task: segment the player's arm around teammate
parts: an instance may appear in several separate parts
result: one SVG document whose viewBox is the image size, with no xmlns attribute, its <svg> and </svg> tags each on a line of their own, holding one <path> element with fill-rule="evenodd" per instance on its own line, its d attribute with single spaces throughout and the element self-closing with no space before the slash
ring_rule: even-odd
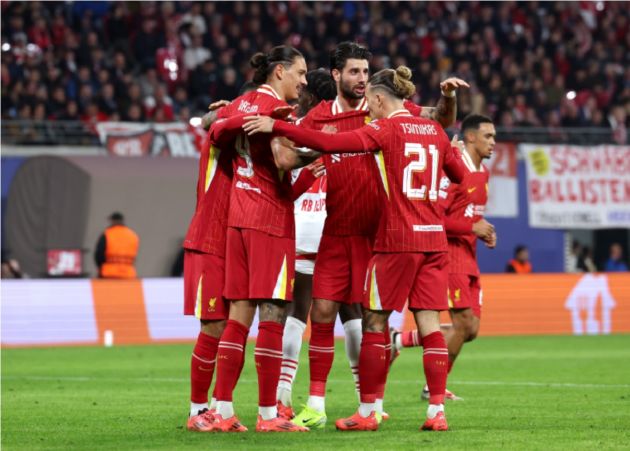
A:
<svg viewBox="0 0 630 451">
<path fill-rule="evenodd" d="M 378 254 L 378 247 L 370 265 L 368 284 L 370 288 L 364 299 L 363 339 L 359 367 L 361 390 L 361 404 L 356 415 L 337 421 L 337 428 L 345 430 L 375 430 L 378 426 L 374 410 L 375 394 L 389 363 L 385 361 L 385 331 L 388 317 L 394 309 L 401 310 L 407 298 L 416 299 L 411 305 L 421 335 L 425 340 L 425 373 L 434 393 L 423 429 L 442 430 L 447 428 L 442 405 L 446 383 L 447 349 L 439 327 L 439 311 L 446 308 L 444 297 L 446 290 L 446 240 L 442 225 L 411 225 L 421 216 L 417 213 L 395 228 L 382 223 L 376 238 L 384 250 L 402 241 L 410 240 L 408 249 L 431 249 L 427 251 Z M 443 167 L 449 176 L 460 182 L 464 173 L 462 165 L 443 132 L 430 123 L 415 119 L 419 124 L 410 119 L 411 115 L 403 107 L 403 98 L 414 92 L 413 84 L 409 81 L 411 73 L 407 68 L 400 68 L 396 71 L 386 70 L 375 74 L 369 82 L 366 96 L 372 116 L 380 120 L 356 131 L 331 135 L 309 130 L 304 130 L 263 117 L 249 117 L 244 129 L 250 134 L 273 131 L 286 136 L 300 144 L 325 152 L 333 152 L 341 147 L 348 152 L 373 151 L 381 149 L 388 163 L 386 190 L 389 202 L 387 206 L 389 221 L 396 221 L 402 214 L 397 210 L 407 203 L 414 208 L 429 209 L 433 221 L 442 221 L 433 204 L 437 201 L 436 180 L 439 168 Z M 431 152 L 432 171 L 426 171 L 426 184 L 419 188 L 407 187 L 411 180 L 404 176 L 408 171 L 400 166 L 410 159 L 409 149 L 426 154 L 424 143 Z M 427 277 L 432 277 L 431 290 L 423 292 L 417 276 L 421 268 L 427 272 Z M 407 144 L 407 132 L 433 135 L 437 138 L 424 137 L 417 143 Z M 389 261 L 392 256 L 406 263 L 404 268 Z M 405 230 L 402 236 L 390 236 L 390 230 Z M 399 118 L 412 122 L 406 127 L 395 122 Z M 426 198 L 427 189 L 431 205 L 416 204 Z M 381 289 L 377 289 L 376 274 L 382 273 L 378 285 L 387 284 Z M 388 279 L 397 281 L 396 287 L 386 283 Z M 397 157 L 386 158 L 389 153 Z M 429 232 L 426 239 L 422 232 Z"/>
</svg>

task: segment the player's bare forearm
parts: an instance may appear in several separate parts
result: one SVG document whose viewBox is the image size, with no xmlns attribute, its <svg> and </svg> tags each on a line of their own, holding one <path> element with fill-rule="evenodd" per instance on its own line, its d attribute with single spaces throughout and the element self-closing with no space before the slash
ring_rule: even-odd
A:
<svg viewBox="0 0 630 451">
<path fill-rule="evenodd" d="M 271 146 L 275 164 L 280 169 L 286 171 L 303 167 L 308 165 L 321 156 L 318 152 L 303 152 L 296 149 L 294 143 L 287 138 L 278 136 L 273 138 L 271 142 Z"/>
<path fill-rule="evenodd" d="M 456 96 L 451 97 L 441 96 L 435 108 L 430 112 L 431 116 L 431 119 L 436 121 L 441 124 L 442 128 L 446 128 L 455 123 L 457 110 Z"/>
<path fill-rule="evenodd" d="M 209 111 L 209 112 L 205 114 L 202 118 L 201 125 L 204 130 L 209 130 L 211 126 L 217 119 L 217 111 Z"/>
</svg>

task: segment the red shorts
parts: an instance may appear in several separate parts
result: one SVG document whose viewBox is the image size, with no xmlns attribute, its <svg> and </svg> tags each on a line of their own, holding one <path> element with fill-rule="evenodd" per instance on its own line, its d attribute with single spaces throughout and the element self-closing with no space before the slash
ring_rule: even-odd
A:
<svg viewBox="0 0 630 451">
<path fill-rule="evenodd" d="M 315 263 L 313 282 L 313 298 L 346 303 L 360 303 L 363 297 L 363 288 L 365 281 L 366 270 L 372 254 L 372 239 L 364 236 L 340 236 L 322 235 Z"/>
<path fill-rule="evenodd" d="M 482 293 L 479 277 L 465 274 L 449 274 L 448 289 L 448 300 L 450 309 L 462 309 L 471 308 L 474 315 L 479 319 L 481 315 Z"/>
<path fill-rule="evenodd" d="M 401 311 L 407 301 L 409 310 L 448 310 L 447 291 L 448 271 L 447 273 L 448 257 L 448 252 L 414 253 L 402 252 L 400 253 L 376 253 L 370 261 L 366 278 L 363 305 L 366 309 L 389 311 L 394 310 Z"/>
<path fill-rule="evenodd" d="M 295 240 L 291 238 L 284 238 L 272 236 L 257 230 L 228 227 L 227 231 L 226 254 L 226 275 L 224 296 L 228 299 L 234 300 L 255 299 L 278 299 L 288 301 L 293 300 L 293 291 L 295 263 Z"/>
<path fill-rule="evenodd" d="M 228 318 L 229 304 L 223 297 L 225 266 L 225 260 L 215 255 L 188 250 L 184 251 L 184 315 L 193 315 L 201 320 L 223 320 Z"/>
</svg>

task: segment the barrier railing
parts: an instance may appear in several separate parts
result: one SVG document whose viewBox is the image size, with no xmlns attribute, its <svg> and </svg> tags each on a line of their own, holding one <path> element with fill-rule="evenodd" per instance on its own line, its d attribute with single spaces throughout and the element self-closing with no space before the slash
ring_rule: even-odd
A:
<svg viewBox="0 0 630 451">
<path fill-rule="evenodd" d="M 3 120 L 1 126 L 2 142 L 5 144 L 24 145 L 100 145 L 98 137 L 93 127 L 89 124 L 79 121 L 45 121 Z M 540 143 L 569 143 L 578 145 L 601 144 L 616 144 L 612 128 L 584 127 L 498 127 L 497 131 L 501 141 Z"/>
</svg>

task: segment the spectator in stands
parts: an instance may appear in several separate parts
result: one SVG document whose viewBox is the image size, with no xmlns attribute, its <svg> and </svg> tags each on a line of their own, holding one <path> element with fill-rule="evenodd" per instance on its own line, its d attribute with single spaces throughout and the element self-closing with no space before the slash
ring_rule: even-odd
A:
<svg viewBox="0 0 630 451">
<path fill-rule="evenodd" d="M 628 267 L 627 263 L 623 260 L 623 250 L 622 246 L 618 243 L 613 243 L 610 247 L 609 258 L 606 263 L 604 269 L 605 272 L 628 272 Z"/>
<path fill-rule="evenodd" d="M 527 247 L 523 245 L 517 245 L 514 251 L 514 258 L 510 260 L 506 266 L 505 272 L 510 273 L 523 274 L 527 274 L 532 272 L 532 267 L 529 261 L 529 252 Z"/>
<path fill-rule="evenodd" d="M 134 264 L 138 253 L 139 245 L 139 238 L 135 232 L 124 224 L 124 216 L 119 212 L 114 212 L 109 216 L 110 225 L 100 237 L 97 243 L 95 253 L 95 262 L 99 270 L 99 277 L 104 278 L 116 278 L 123 279 L 134 278 L 137 276 Z"/>
<path fill-rule="evenodd" d="M 92 96 L 101 96 L 101 86 L 113 83 L 119 114 L 126 116 L 126 106 L 153 96 L 158 82 L 158 52 L 191 71 L 178 70 L 175 79 L 164 79 L 171 95 L 179 85 L 187 88 L 194 115 L 201 115 L 210 102 L 219 98 L 236 74 L 236 85 L 252 77 L 247 61 L 253 52 L 268 49 L 271 42 L 289 41 L 298 47 L 313 66 L 326 65 L 329 48 L 345 37 L 367 43 L 374 54 L 373 70 L 404 62 L 412 67 L 418 87 L 417 101 L 429 105 L 435 101 L 433 87 L 444 74 L 456 74 L 473 81 L 473 89 L 459 98 L 459 114 L 486 113 L 504 127 L 531 126 L 586 126 L 605 127 L 605 141 L 627 144 L 630 124 L 630 10 L 624 2 L 562 2 L 507 2 L 491 6 L 482 2 L 337 2 L 326 4 L 302 2 L 139 2 L 5 2 L 2 13 L 2 118 L 15 118 L 25 103 L 48 102 L 41 87 L 65 86 L 67 98 L 84 104 L 80 86 L 91 85 Z M 139 81 L 143 98 L 126 103 L 127 86 Z M 55 119 L 59 110 L 48 111 Z M 170 116 L 165 110 L 158 117 Z M 567 138 L 558 132 L 557 139 Z"/>
</svg>

